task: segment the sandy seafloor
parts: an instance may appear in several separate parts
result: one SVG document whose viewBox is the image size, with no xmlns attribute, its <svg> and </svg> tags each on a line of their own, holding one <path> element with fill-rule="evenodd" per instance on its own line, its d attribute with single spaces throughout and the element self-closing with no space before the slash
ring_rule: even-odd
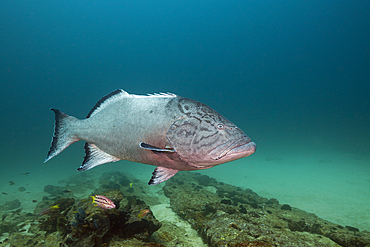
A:
<svg viewBox="0 0 370 247">
<path fill-rule="evenodd" d="M 272 149 L 261 148 L 252 156 L 204 170 L 199 172 L 215 178 L 220 181 L 242 187 L 251 189 L 261 196 L 278 199 L 280 203 L 285 203 L 317 215 L 322 218 L 344 226 L 348 225 L 363 230 L 370 231 L 370 173 L 369 156 L 362 156 L 347 152 L 320 147 L 303 149 L 298 147 L 296 149 L 292 148 L 286 149 L 286 152 L 276 152 Z M 8 195 L 0 194 L 0 204 L 16 199 L 20 200 L 24 211 L 33 213 L 36 204 L 32 200 L 41 201 L 43 196 L 48 195 L 43 189 L 45 185 L 62 185 L 58 181 L 80 173 L 76 171 L 84 157 L 83 142 L 71 146 L 64 152 L 45 164 L 39 153 L 24 157 L 22 163 L 17 167 L 12 161 L 8 161 L 10 165 L 0 174 L 0 190 Z M 148 182 L 152 174 L 153 166 L 123 161 L 103 165 L 84 172 L 90 177 L 94 177 L 98 179 L 103 172 L 117 170 L 132 175 L 144 183 Z M 178 225 L 184 224 L 172 212 L 169 207 L 169 200 L 161 198 L 161 204 L 152 207 L 153 214 L 161 221 L 165 220 L 176 221 Z M 148 192 L 152 192 L 154 196 L 160 196 L 158 192 L 164 184 L 154 186 L 147 185 Z M 89 196 L 89 190 L 81 189 L 81 194 L 75 193 L 74 197 L 83 198 Z M 19 187 L 24 187 L 26 191 L 19 191 Z M 15 185 L 10 185 L 9 181 L 13 181 Z"/>
</svg>

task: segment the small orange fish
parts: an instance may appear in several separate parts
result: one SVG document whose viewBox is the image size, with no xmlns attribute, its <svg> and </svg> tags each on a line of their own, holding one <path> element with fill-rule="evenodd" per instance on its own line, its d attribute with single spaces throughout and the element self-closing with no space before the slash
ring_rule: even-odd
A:
<svg viewBox="0 0 370 247">
<path fill-rule="evenodd" d="M 142 209 L 138 215 L 138 218 L 142 218 L 146 216 L 150 211 L 149 209 Z"/>
</svg>

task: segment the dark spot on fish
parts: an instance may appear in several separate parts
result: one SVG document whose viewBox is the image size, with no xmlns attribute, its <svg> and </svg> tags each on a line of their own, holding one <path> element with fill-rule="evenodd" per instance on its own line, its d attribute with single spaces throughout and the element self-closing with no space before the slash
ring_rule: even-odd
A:
<svg viewBox="0 0 370 247">
<path fill-rule="evenodd" d="M 39 202 L 36 200 L 32 200 L 33 203 Z"/>
<path fill-rule="evenodd" d="M 14 185 L 16 184 L 12 181 L 9 181 L 9 185 Z"/>
<path fill-rule="evenodd" d="M 2 194 L 7 195 L 9 195 L 7 193 L 3 192 L 2 193 Z"/>
</svg>

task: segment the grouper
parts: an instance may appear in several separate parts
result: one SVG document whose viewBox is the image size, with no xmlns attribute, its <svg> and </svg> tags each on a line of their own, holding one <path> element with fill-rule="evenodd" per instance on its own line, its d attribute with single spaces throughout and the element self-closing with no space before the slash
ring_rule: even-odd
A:
<svg viewBox="0 0 370 247">
<path fill-rule="evenodd" d="M 171 93 L 163 93 L 148 95 L 136 95 L 130 94 L 123 90 L 117 89 L 101 99 L 88 114 L 86 118 L 81 120 L 66 114 L 59 110 L 51 108 L 55 115 L 55 127 L 50 149 L 45 162 L 57 155 L 73 143 L 82 140 L 86 141 L 85 146 L 85 155 L 82 165 L 76 170 L 84 171 L 105 163 L 126 160 L 156 166 L 148 185 L 155 185 L 168 180 L 179 171 L 186 171 L 206 169 L 253 154 L 256 149 L 256 144 L 238 127 L 207 105 L 191 99 L 181 97 Z"/>
</svg>

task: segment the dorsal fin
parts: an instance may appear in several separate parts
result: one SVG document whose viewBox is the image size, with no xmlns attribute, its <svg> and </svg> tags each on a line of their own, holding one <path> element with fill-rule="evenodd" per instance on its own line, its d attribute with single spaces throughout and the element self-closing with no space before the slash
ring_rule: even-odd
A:
<svg viewBox="0 0 370 247">
<path fill-rule="evenodd" d="M 99 100 L 96 104 L 91 110 L 88 114 L 87 117 L 88 118 L 92 116 L 101 110 L 106 106 L 113 101 L 129 96 L 129 94 L 125 91 L 121 89 L 118 89 L 108 94 Z"/>
<path fill-rule="evenodd" d="M 148 94 L 148 96 L 159 97 L 177 97 L 177 95 L 172 93 L 166 92 L 168 93 L 156 93 Z"/>
</svg>

